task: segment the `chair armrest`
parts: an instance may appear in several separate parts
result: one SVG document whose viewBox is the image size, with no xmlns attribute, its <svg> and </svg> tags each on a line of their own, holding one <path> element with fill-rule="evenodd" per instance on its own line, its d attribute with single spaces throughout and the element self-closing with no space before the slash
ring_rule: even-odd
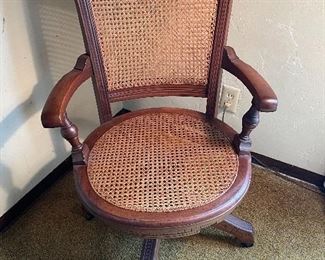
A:
<svg viewBox="0 0 325 260">
<path fill-rule="evenodd" d="M 78 87 L 92 75 L 92 69 L 90 59 L 88 55 L 82 54 L 78 59 L 74 68 L 60 79 L 51 92 L 44 106 L 41 117 L 42 124 L 45 128 L 64 127 L 66 124 L 66 109 L 69 102 L 72 96 Z"/>
<path fill-rule="evenodd" d="M 238 78 L 247 88 L 253 96 L 252 104 L 250 108 L 243 117 L 242 122 L 242 132 L 235 137 L 233 142 L 236 149 L 239 154 L 250 154 L 251 148 L 251 143 L 250 134 L 254 128 L 256 128 L 259 122 L 259 111 L 264 112 L 271 112 L 276 111 L 278 102 L 277 98 L 274 92 L 267 82 L 263 78 L 260 74 L 250 66 L 239 59 L 235 52 L 233 48 L 226 46 L 224 49 L 222 63 L 222 68 L 229 72 Z"/>
<path fill-rule="evenodd" d="M 238 78 L 249 90 L 253 97 L 253 103 L 259 111 L 264 112 L 271 112 L 276 111 L 278 102 L 275 93 L 269 85 L 263 78 L 259 73 L 250 66 L 239 59 L 235 52 L 233 48 L 226 46 L 223 53 L 222 68 L 229 72 Z"/>
<path fill-rule="evenodd" d="M 78 59 L 74 68 L 60 79 L 51 92 L 44 106 L 41 116 L 42 125 L 47 128 L 61 127 L 61 135 L 72 145 L 72 156 L 73 164 L 76 165 L 80 164 L 83 165 L 87 163 L 86 160 L 88 151 L 88 147 L 80 142 L 78 135 L 78 128 L 67 118 L 66 110 L 68 103 L 76 89 L 85 81 L 91 77 L 92 73 L 91 61 L 88 55 L 82 54 Z"/>
</svg>

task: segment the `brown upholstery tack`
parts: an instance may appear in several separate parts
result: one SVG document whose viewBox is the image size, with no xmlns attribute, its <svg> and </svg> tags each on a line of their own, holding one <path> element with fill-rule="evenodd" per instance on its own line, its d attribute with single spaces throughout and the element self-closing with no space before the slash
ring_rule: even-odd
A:
<svg viewBox="0 0 325 260">
<path fill-rule="evenodd" d="M 93 188 L 98 195 L 108 202 L 122 208 L 138 211 L 153 212 L 168 212 L 193 208 L 206 204 L 216 199 L 230 187 L 236 177 L 238 169 L 238 158 L 227 138 L 218 130 L 202 118 L 198 118 L 187 114 L 160 112 L 144 114 L 128 119 L 111 128 L 98 139 L 90 152 L 87 171 L 90 182 Z"/>
<path fill-rule="evenodd" d="M 167 84 L 183 84 L 206 85 L 211 54 L 217 7 L 216 0 L 123 0 L 119 1 L 113 0 L 90 0 L 93 18 L 95 22 L 101 52 L 108 82 L 109 91 L 140 86 Z"/>
</svg>

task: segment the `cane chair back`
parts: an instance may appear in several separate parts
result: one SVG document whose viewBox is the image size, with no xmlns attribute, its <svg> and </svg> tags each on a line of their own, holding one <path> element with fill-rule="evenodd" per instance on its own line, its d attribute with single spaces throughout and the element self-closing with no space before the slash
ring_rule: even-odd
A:
<svg viewBox="0 0 325 260">
<path fill-rule="evenodd" d="M 94 72 L 95 92 L 101 121 L 104 122 L 110 119 L 109 102 L 152 96 L 189 96 L 208 97 L 208 112 L 210 116 L 214 114 L 218 79 L 221 62 L 221 54 L 225 39 L 230 1 L 204 0 L 159 0 L 155 1 L 143 0 L 125 0 L 121 1 L 109 0 L 76 0 L 78 10 L 83 31 L 86 48 L 91 57 Z"/>
</svg>

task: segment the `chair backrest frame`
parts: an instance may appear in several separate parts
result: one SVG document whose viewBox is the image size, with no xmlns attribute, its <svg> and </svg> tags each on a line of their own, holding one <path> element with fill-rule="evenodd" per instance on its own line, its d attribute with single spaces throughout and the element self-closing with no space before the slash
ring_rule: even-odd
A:
<svg viewBox="0 0 325 260">
<path fill-rule="evenodd" d="M 172 87 L 176 85 L 163 85 L 147 86 L 110 91 L 108 87 L 107 79 L 102 58 L 94 19 L 91 13 L 91 0 L 75 0 L 85 44 L 86 52 L 90 56 L 94 73 L 92 78 L 100 121 L 102 124 L 112 118 L 110 103 L 123 100 L 127 100 L 146 97 L 161 96 L 185 96 L 202 97 L 207 98 L 206 114 L 208 118 L 214 118 L 216 111 L 216 103 L 219 93 L 221 78 L 221 65 L 223 50 L 226 40 L 228 29 L 232 0 L 215 0 L 215 4 L 217 4 L 216 17 L 208 75 L 206 86 L 190 85 L 177 85 L 177 88 Z"/>
</svg>

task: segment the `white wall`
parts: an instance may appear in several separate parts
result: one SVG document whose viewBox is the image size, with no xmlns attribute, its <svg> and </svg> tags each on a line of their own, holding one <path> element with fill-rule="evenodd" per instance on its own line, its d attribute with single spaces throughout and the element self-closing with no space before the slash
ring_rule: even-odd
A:
<svg viewBox="0 0 325 260">
<path fill-rule="evenodd" d="M 47 130 L 42 128 L 40 121 L 40 113 L 46 99 L 55 82 L 65 73 L 72 69 L 78 56 L 84 52 L 82 37 L 74 4 L 72 0 L 5 0 L 0 2 L 0 121 L 0 143 L 1 147 L 0 156 L 0 217 L 25 194 L 38 183 L 60 163 L 68 156 L 70 147 L 60 136 L 58 129 Z M 81 129 L 81 135 L 86 136 L 90 129 L 95 127 L 98 123 L 95 101 L 89 81 L 73 98 L 69 111 L 71 119 L 76 122 Z M 122 105 L 118 104 L 113 107 L 114 112 L 118 111 Z"/>
<path fill-rule="evenodd" d="M 260 126 L 252 133 L 254 145 L 253 150 L 264 155 L 325 175 L 325 90 L 324 86 L 325 78 L 325 19 L 324 0 L 319 0 L 234 0 L 228 40 L 228 45 L 234 47 L 240 57 L 259 71 L 273 87 L 279 98 L 279 108 L 276 113 L 262 114 Z M 133 110 L 146 107 L 163 106 L 174 106 L 190 108 L 201 111 L 205 111 L 205 100 L 201 99 L 187 98 L 150 98 L 131 102 L 125 102 L 124 107 Z M 241 127 L 241 117 L 249 106 L 251 98 L 240 82 L 225 73 L 223 83 L 243 89 L 237 114 L 227 114 L 225 121 L 239 131 Z"/>
</svg>

